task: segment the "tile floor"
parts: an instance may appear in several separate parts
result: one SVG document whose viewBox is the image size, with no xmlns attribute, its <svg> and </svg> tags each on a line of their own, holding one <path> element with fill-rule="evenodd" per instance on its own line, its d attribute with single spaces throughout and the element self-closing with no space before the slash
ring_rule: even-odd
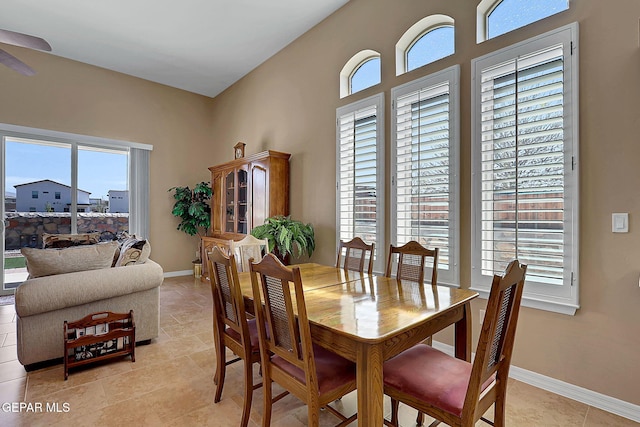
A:
<svg viewBox="0 0 640 427">
<path fill-rule="evenodd" d="M 119 426 L 124 425 L 147 426 L 237 426 L 241 415 L 242 399 L 242 375 L 237 363 L 229 367 L 221 403 L 213 404 L 214 355 L 212 333 L 211 297 L 209 287 L 188 277 L 166 279 L 161 288 L 161 334 L 151 344 L 136 348 L 136 363 L 126 359 L 72 371 L 67 381 L 63 381 L 63 369 L 61 365 L 26 373 L 16 358 L 15 312 L 13 306 L 0 306 L 0 426 Z M 517 427 L 540 426 L 640 426 L 639 424 L 572 400 L 541 390 L 513 380 L 509 385 L 507 404 L 507 425 Z M 274 405 L 272 425 L 286 427 L 306 426 L 306 407 L 293 397 L 289 396 Z M 42 412 L 11 413 L 7 404 L 12 402 L 39 403 L 43 406 Z M 261 424 L 262 392 L 258 389 L 254 394 L 250 426 L 255 427 Z M 338 402 L 342 411 L 349 415 L 356 411 L 355 391 Z M 415 425 L 415 411 L 401 406 L 401 423 L 404 427 Z M 336 425 L 337 419 L 327 412 L 322 412 L 322 426 Z M 46 412 L 47 403 L 52 411 Z"/>
</svg>

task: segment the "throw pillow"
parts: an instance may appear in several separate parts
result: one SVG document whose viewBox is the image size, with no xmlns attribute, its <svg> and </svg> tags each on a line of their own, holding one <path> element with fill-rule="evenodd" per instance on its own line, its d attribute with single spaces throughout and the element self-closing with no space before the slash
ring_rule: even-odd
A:
<svg viewBox="0 0 640 427">
<path fill-rule="evenodd" d="M 150 243 L 145 239 L 139 239 L 134 235 L 127 238 L 121 243 L 120 250 L 120 254 L 115 264 L 115 267 L 132 265 L 145 263 L 148 259 L 150 254 Z"/>
<path fill-rule="evenodd" d="M 43 248 L 65 248 L 73 246 L 97 244 L 100 240 L 100 232 L 89 232 L 91 233 L 69 234 L 55 234 L 43 233 L 42 237 L 43 241 Z"/>
<path fill-rule="evenodd" d="M 62 249 L 46 249 L 22 248 L 21 253 L 25 257 L 29 274 L 29 278 L 33 278 L 82 271 L 110 268 L 112 263 L 115 251 L 118 245 L 117 242 L 111 242 L 85 246 L 79 246 Z"/>
</svg>

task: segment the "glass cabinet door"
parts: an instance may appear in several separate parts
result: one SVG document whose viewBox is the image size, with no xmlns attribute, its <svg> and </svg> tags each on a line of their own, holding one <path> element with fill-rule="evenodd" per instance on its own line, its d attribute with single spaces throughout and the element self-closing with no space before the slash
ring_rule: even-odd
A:
<svg viewBox="0 0 640 427">
<path fill-rule="evenodd" d="M 244 234 L 248 233 L 248 171 L 240 168 L 237 172 L 237 181 L 238 185 L 237 200 L 238 204 L 237 205 L 237 233 Z"/>
<path fill-rule="evenodd" d="M 235 171 L 230 171 L 225 177 L 225 232 L 235 232 Z"/>
</svg>

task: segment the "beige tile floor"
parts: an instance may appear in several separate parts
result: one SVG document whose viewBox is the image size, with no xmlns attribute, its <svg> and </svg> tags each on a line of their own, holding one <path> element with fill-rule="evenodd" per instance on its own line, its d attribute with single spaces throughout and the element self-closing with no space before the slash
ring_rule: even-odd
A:
<svg viewBox="0 0 640 427">
<path fill-rule="evenodd" d="M 26 373 L 16 358 L 15 312 L 13 306 L 0 306 L 0 426 L 120 426 L 124 425 L 147 426 L 237 426 L 241 415 L 242 399 L 242 375 L 238 365 L 230 365 L 221 402 L 213 405 L 214 354 L 212 334 L 211 295 L 207 286 L 188 277 L 166 279 L 161 288 L 161 334 L 151 344 L 136 348 L 136 363 L 123 359 L 73 371 L 67 381 L 63 381 L 63 369 L 61 365 Z M 507 425 L 520 427 L 537 426 L 639 426 L 639 424 L 572 400 L 533 387 L 521 382 L 511 381 L 508 388 L 507 409 Z M 274 405 L 273 425 L 285 427 L 306 426 L 306 407 L 294 398 L 289 396 Z M 43 412 L 7 413 L 7 403 L 24 402 L 43 405 Z M 262 390 L 256 390 L 250 426 L 260 426 L 262 407 Z M 354 392 L 338 402 L 339 409 L 349 415 L 355 412 L 356 397 Z M 401 406 L 401 426 L 415 425 L 415 411 Z M 329 412 L 322 412 L 322 426 L 336 425 L 337 421 Z M 59 412 L 46 412 L 46 404 L 57 406 Z"/>
</svg>

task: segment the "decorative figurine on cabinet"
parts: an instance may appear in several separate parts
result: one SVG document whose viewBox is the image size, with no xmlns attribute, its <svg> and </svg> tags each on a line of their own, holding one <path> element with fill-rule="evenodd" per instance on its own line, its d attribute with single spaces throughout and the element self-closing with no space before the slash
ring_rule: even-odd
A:
<svg viewBox="0 0 640 427">
<path fill-rule="evenodd" d="M 245 148 L 246 144 L 242 142 L 238 142 L 234 147 L 234 152 L 235 156 L 234 157 L 235 159 L 244 158 L 245 154 Z"/>
</svg>

